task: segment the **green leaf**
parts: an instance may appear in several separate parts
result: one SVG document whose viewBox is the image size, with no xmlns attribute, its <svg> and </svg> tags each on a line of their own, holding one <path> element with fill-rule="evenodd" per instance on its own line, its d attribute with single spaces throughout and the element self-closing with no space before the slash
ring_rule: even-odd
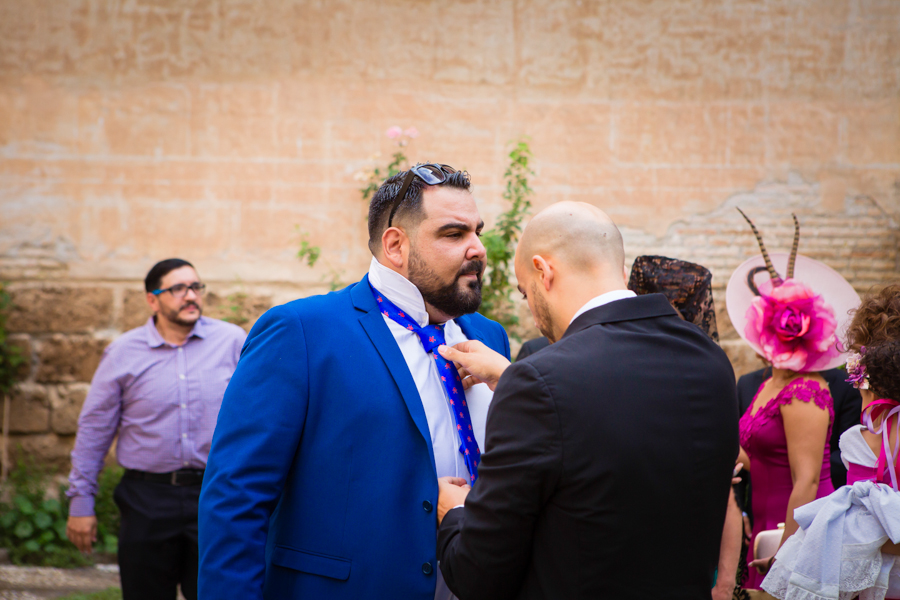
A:
<svg viewBox="0 0 900 600">
<path fill-rule="evenodd" d="M 42 503 L 42 509 L 49 514 L 54 515 L 58 515 L 62 513 L 62 506 L 60 502 L 56 499 L 51 498 L 46 500 Z"/>
<path fill-rule="evenodd" d="M 40 544 L 34 540 L 28 540 L 24 545 L 25 549 L 30 552 L 40 552 L 41 548 Z"/>
<path fill-rule="evenodd" d="M 44 546 L 43 550 L 48 553 L 55 553 L 60 551 L 61 547 L 55 544 L 51 543 Z"/>
<path fill-rule="evenodd" d="M 38 539 L 38 541 L 43 545 L 52 542 L 56 539 L 56 531 L 52 530 L 47 530 L 42 533 Z"/>
<path fill-rule="evenodd" d="M 14 533 L 18 538 L 23 539 L 30 537 L 33 533 L 34 529 L 32 525 L 29 521 L 21 521 L 15 526 Z"/>
<path fill-rule="evenodd" d="M 47 513 L 42 511 L 39 511 L 34 514 L 33 518 L 33 522 L 38 528 L 43 530 L 49 527 L 53 524 L 53 520 Z"/>
<path fill-rule="evenodd" d="M 12 510 L 8 510 L 0 515 L 0 526 L 3 530 L 7 530 L 12 527 L 15 523 L 19 515 L 18 511 Z"/>
<path fill-rule="evenodd" d="M 66 531 L 67 525 L 66 521 L 62 519 L 58 519 L 54 525 L 54 529 L 57 534 L 59 539 L 63 540 L 67 540 L 67 535 Z"/>
<path fill-rule="evenodd" d="M 34 507 L 32 503 L 25 497 L 21 495 L 16 495 L 13 500 L 14 503 L 18 509 L 21 513 L 26 515 L 30 515 L 34 513 Z"/>
</svg>

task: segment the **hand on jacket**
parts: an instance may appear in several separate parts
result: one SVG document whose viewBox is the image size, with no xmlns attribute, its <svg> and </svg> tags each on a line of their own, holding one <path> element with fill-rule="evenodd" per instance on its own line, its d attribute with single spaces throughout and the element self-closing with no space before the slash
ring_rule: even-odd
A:
<svg viewBox="0 0 900 600">
<path fill-rule="evenodd" d="M 439 488 L 438 511 L 438 524 L 440 525 L 446 513 L 450 510 L 463 504 L 471 488 L 466 482 L 465 478 L 451 477 L 443 477 L 438 479 Z"/>
</svg>

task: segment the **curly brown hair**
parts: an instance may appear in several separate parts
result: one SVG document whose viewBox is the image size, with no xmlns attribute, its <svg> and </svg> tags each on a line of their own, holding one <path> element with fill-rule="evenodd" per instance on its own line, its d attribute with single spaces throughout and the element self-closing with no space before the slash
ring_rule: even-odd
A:
<svg viewBox="0 0 900 600">
<path fill-rule="evenodd" d="M 879 398 L 887 398 L 900 401 L 900 339 L 883 343 L 872 346 L 867 346 L 865 354 L 861 357 L 861 362 L 865 367 L 871 389 Z"/>
<path fill-rule="evenodd" d="M 864 346 L 869 347 L 896 340 L 900 340 L 900 282 L 886 286 L 878 292 L 869 292 L 854 313 L 846 335 L 846 345 L 852 350 L 859 352 L 860 347 Z"/>
</svg>

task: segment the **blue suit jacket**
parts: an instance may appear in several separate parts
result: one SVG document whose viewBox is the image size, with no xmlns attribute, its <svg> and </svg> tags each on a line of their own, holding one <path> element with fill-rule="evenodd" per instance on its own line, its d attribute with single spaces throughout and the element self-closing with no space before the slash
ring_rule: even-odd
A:
<svg viewBox="0 0 900 600">
<path fill-rule="evenodd" d="M 401 352 L 378 309 L 365 276 L 362 281 L 339 292 L 298 300 L 265 312 L 250 332 L 222 403 L 200 499 L 199 520 L 200 551 L 199 598 L 206 600 L 240 599 L 301 600 L 378 598 L 434 600 L 436 569 L 436 511 L 438 491 L 431 439 L 422 402 Z M 503 327 L 475 313 L 455 319 L 465 334 L 509 357 L 509 343 Z"/>
</svg>

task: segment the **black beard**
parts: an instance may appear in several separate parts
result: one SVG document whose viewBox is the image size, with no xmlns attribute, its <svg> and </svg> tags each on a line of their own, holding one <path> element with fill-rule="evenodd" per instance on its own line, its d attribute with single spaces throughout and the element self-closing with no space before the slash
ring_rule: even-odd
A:
<svg viewBox="0 0 900 600">
<path fill-rule="evenodd" d="M 448 284 L 442 284 L 436 273 L 413 250 L 410 254 L 408 279 L 418 288 L 425 302 L 452 318 L 475 312 L 481 304 L 482 278 L 484 263 L 479 260 L 470 261 L 464 264 L 453 280 Z M 459 281 L 461 277 L 470 274 L 476 274 L 477 278 L 460 288 Z"/>
<path fill-rule="evenodd" d="M 168 310 L 163 308 L 162 311 L 164 317 L 171 322 L 184 327 L 192 327 L 196 322 L 196 320 L 192 321 L 188 321 L 183 319 L 179 316 L 182 309 L 186 308 L 188 306 L 193 306 L 197 308 L 199 313 L 197 321 L 202 314 L 202 309 L 200 309 L 199 305 L 193 302 L 188 302 L 176 310 Z"/>
</svg>

